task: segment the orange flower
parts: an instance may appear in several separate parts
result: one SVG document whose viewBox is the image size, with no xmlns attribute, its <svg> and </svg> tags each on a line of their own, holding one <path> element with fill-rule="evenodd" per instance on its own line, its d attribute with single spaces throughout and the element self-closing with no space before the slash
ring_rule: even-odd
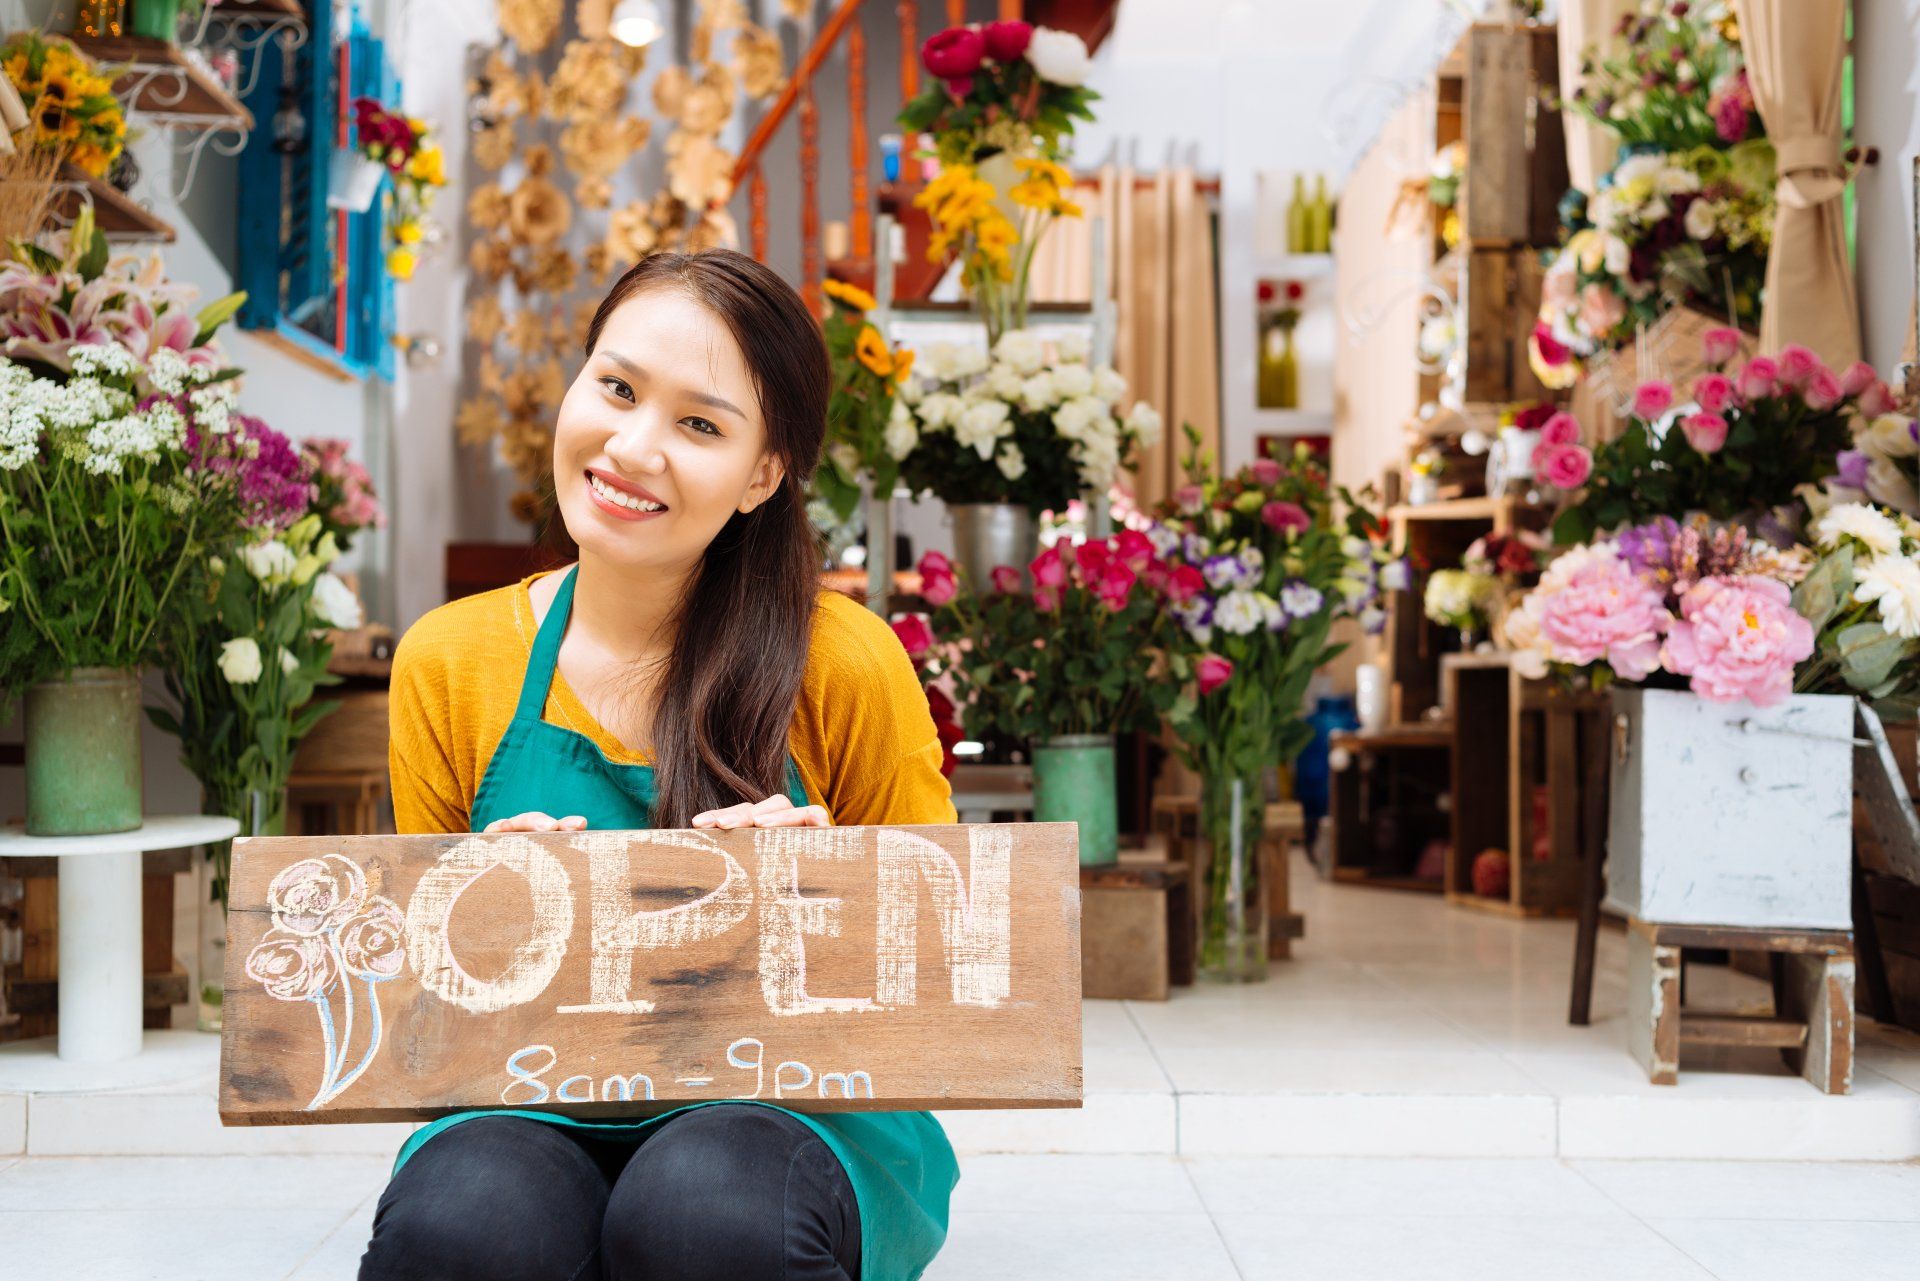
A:
<svg viewBox="0 0 1920 1281">
<path fill-rule="evenodd" d="M 892 356 L 875 326 L 865 325 L 856 339 L 856 356 L 861 363 L 876 376 L 884 378 L 893 373 L 895 367 Z"/>
<path fill-rule="evenodd" d="M 902 348 L 895 353 L 893 375 L 897 383 L 904 384 L 910 373 L 915 359 L 915 353 L 912 349 Z"/>
<path fill-rule="evenodd" d="M 863 313 L 873 310 L 877 305 L 876 299 L 866 291 L 848 283 L 833 279 L 828 279 L 822 282 L 822 289 L 827 297 L 841 302 L 855 311 Z"/>
</svg>

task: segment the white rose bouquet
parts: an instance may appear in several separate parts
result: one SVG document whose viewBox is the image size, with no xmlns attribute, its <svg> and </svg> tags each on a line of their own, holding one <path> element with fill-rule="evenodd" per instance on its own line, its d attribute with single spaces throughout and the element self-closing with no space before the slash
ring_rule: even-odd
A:
<svg viewBox="0 0 1920 1281">
<path fill-rule="evenodd" d="M 897 398 L 888 432 L 890 448 L 898 448 L 904 481 L 917 492 L 930 492 L 948 504 L 1016 503 L 1036 514 L 1061 507 L 1080 493 L 1104 493 L 1140 448 L 1158 442 L 1162 426 L 1158 412 L 1142 401 L 1120 416 L 1128 394 L 1125 380 L 1109 367 L 1091 368 L 1087 340 L 1077 333 L 1058 340 L 1051 357 L 1040 337 L 1024 329 L 1004 333 L 988 354 L 973 348 L 935 345 L 921 351 L 918 365 Z"/>
</svg>

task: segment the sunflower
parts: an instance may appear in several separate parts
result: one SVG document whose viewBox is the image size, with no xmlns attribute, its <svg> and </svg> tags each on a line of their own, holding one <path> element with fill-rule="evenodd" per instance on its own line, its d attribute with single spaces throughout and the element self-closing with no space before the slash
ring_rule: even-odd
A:
<svg viewBox="0 0 1920 1281">
<path fill-rule="evenodd" d="M 860 363 L 877 377 L 885 378 L 892 374 L 894 369 L 893 359 L 885 341 L 874 326 L 869 324 L 862 327 L 856 339 L 855 354 Z"/>
<path fill-rule="evenodd" d="M 822 282 L 822 290 L 827 297 L 843 303 L 854 311 L 862 313 L 875 309 L 878 304 L 872 295 L 856 286 L 834 279 L 829 279 Z"/>
</svg>

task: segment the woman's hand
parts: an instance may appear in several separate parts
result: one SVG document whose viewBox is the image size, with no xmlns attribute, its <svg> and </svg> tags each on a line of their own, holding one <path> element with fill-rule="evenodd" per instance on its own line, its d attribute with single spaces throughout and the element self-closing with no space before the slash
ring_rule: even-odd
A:
<svg viewBox="0 0 1920 1281">
<path fill-rule="evenodd" d="M 485 833 L 506 832 L 530 832 L 577 831 L 586 829 L 585 817 L 575 815 L 556 819 L 542 812 L 526 812 L 512 817 L 495 820 L 483 829 Z"/>
<path fill-rule="evenodd" d="M 787 795 L 773 795 L 753 803 L 744 803 L 695 815 L 690 822 L 693 827 L 712 827 L 726 829 L 749 827 L 831 827 L 827 811 L 820 805 L 795 806 Z"/>
</svg>

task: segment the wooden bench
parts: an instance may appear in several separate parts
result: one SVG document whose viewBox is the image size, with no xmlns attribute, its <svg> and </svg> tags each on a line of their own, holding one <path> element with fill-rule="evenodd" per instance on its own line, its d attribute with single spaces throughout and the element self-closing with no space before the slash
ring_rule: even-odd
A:
<svg viewBox="0 0 1920 1281">
<path fill-rule="evenodd" d="M 1630 917 L 1628 932 L 1628 1047 L 1655 1084 L 1676 1084 L 1683 1047 L 1778 1047 L 1788 1065 L 1827 1094 L 1848 1094 L 1852 1080 L 1854 991 L 1853 941 L 1850 931 L 1776 929 L 1651 923 Z M 1742 949 L 1767 953 L 1771 959 L 1774 1011 L 1771 1016 L 1700 1012 L 1684 1010 L 1684 949 Z"/>
</svg>

